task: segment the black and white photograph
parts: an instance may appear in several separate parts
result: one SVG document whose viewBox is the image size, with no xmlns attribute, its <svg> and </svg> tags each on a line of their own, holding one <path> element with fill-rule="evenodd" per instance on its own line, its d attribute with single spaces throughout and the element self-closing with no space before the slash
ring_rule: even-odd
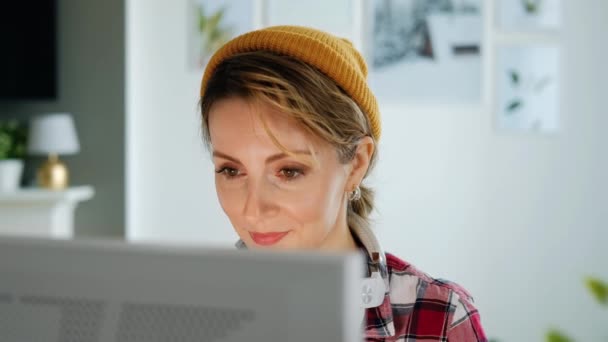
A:
<svg viewBox="0 0 608 342">
<path fill-rule="evenodd" d="M 370 77 L 370 81 L 380 101 L 387 103 L 396 102 L 420 103 L 429 104 L 475 103 L 480 102 L 482 37 L 482 13 L 481 2 L 477 0 L 374 0 L 369 34 L 368 58 L 372 71 Z"/>
</svg>

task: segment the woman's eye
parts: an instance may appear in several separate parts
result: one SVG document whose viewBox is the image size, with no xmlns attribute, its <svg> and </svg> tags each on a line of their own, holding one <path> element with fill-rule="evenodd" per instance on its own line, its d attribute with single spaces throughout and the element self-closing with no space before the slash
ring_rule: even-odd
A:
<svg viewBox="0 0 608 342">
<path fill-rule="evenodd" d="M 292 180 L 302 175 L 303 173 L 304 172 L 300 169 L 294 168 L 284 168 L 280 170 L 280 175 L 287 180 Z"/>
<path fill-rule="evenodd" d="M 238 175 L 239 177 L 239 171 L 236 169 L 228 167 L 224 167 L 216 171 L 216 173 L 224 175 L 228 179 L 237 177 Z"/>
</svg>

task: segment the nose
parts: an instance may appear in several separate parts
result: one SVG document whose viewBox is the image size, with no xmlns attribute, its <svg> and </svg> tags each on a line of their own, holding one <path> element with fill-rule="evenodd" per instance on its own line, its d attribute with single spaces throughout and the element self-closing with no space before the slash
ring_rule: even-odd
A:
<svg viewBox="0 0 608 342">
<path fill-rule="evenodd" d="M 272 184 L 267 184 L 263 181 L 259 181 L 255 182 L 250 182 L 247 188 L 247 192 L 243 208 L 243 214 L 249 223 L 253 225 L 266 218 L 273 217 L 278 213 L 279 209 L 277 202 L 278 199 L 272 188 Z"/>
</svg>

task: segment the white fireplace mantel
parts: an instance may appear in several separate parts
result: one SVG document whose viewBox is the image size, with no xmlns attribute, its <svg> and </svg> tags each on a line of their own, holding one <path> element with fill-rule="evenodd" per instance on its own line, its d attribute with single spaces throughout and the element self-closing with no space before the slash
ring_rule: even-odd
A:
<svg viewBox="0 0 608 342">
<path fill-rule="evenodd" d="M 13 235 L 54 238 L 72 238 L 74 234 L 74 212 L 79 202 L 91 199 L 94 195 L 94 189 L 90 186 L 78 186 L 59 191 L 55 191 L 38 188 L 23 188 L 13 192 L 4 193 L 0 192 L 0 234 L 7 235 Z"/>
</svg>

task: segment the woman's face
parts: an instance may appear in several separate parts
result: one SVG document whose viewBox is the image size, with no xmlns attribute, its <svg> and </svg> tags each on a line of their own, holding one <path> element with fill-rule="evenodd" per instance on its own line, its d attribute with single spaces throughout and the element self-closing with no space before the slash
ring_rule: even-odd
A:
<svg viewBox="0 0 608 342">
<path fill-rule="evenodd" d="M 293 120 L 267 104 L 253 104 L 241 98 L 228 98 L 216 102 L 210 110 L 208 122 L 212 147 L 216 189 L 220 203 L 240 238 L 251 248 L 284 249 L 309 249 L 330 248 L 343 244 L 343 240 L 351 237 L 346 222 L 346 192 L 353 188 L 355 184 L 347 184 L 351 164 L 340 164 L 335 148 L 328 143 L 312 136 Z M 287 155 L 274 143 L 266 132 L 260 117 L 265 121 L 269 130 L 286 149 L 295 154 L 297 158 Z"/>
</svg>

